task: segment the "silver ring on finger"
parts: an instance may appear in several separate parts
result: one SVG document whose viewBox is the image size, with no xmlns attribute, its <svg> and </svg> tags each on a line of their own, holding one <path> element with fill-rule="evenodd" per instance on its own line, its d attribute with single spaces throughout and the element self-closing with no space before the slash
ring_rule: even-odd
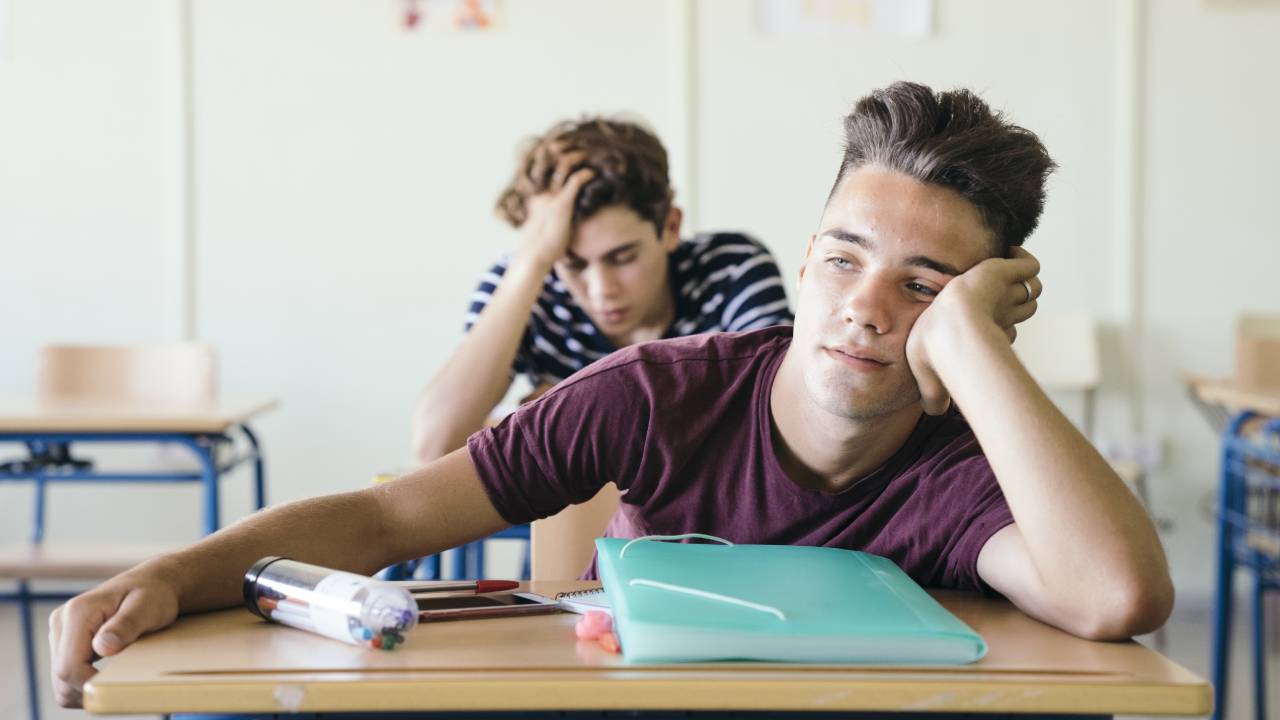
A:
<svg viewBox="0 0 1280 720">
<path fill-rule="evenodd" d="M 1031 286 L 1028 280 L 1020 281 L 1026 292 L 1026 296 L 1023 304 L 1029 303 L 1033 298 L 1033 291 Z"/>
</svg>

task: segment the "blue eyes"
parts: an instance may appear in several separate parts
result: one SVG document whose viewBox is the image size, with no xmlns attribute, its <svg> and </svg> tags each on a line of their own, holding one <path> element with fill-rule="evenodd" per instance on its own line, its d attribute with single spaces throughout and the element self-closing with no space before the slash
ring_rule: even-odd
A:
<svg viewBox="0 0 1280 720">
<path fill-rule="evenodd" d="M 913 283 L 908 283 L 907 287 L 914 292 L 920 293 L 929 297 L 933 297 L 939 294 L 935 290 L 919 283 Z"/>
<path fill-rule="evenodd" d="M 911 292 L 930 298 L 936 297 L 939 291 L 918 282 L 909 282 L 904 286 Z M 856 269 L 856 265 L 848 259 L 837 256 L 826 257 L 825 262 L 837 269 L 842 270 L 849 270 Z"/>
</svg>

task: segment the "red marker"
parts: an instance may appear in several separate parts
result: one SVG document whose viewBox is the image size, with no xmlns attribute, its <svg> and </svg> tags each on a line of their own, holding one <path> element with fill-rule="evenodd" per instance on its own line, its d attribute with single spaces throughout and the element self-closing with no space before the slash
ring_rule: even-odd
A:
<svg viewBox="0 0 1280 720">
<path fill-rule="evenodd" d="M 520 583 L 516 581 L 504 580 L 446 581 L 414 581 L 396 581 L 391 583 L 404 588 L 412 594 L 421 594 L 443 592 L 472 592 L 480 594 L 518 589 Z"/>
</svg>

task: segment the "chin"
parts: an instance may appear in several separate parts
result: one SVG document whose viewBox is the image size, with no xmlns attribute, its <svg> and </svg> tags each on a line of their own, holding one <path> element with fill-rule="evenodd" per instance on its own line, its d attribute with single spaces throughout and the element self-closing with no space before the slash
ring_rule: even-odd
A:
<svg viewBox="0 0 1280 720">
<path fill-rule="evenodd" d="M 911 404 L 919 401 L 920 397 L 917 389 L 913 386 L 909 388 L 870 388 L 860 387 L 844 378 L 828 376 L 811 378 L 806 380 L 806 389 L 810 398 L 816 405 L 832 415 L 851 420 L 869 420 L 892 414 Z"/>
</svg>

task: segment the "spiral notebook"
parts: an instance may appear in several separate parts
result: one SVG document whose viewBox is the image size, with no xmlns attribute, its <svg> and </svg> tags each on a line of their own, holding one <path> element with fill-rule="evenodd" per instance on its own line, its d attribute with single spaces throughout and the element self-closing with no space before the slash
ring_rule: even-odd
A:
<svg viewBox="0 0 1280 720">
<path fill-rule="evenodd" d="M 960 664 L 976 661 L 987 652 L 985 640 L 931 597 L 892 561 L 869 553 L 826 547 L 770 545 L 735 545 L 721 539 L 698 535 L 724 544 L 673 543 L 656 541 L 691 537 L 686 535 L 635 539 L 597 538 L 599 571 L 613 610 L 614 623 L 626 659 L 638 662 L 753 660 L 835 663 L 912 664 Z"/>
<path fill-rule="evenodd" d="M 611 608 L 607 594 L 603 588 L 594 588 L 585 590 L 558 593 L 555 597 L 562 609 L 572 612 L 582 614 L 592 611 L 601 611 L 612 614 Z"/>
</svg>

